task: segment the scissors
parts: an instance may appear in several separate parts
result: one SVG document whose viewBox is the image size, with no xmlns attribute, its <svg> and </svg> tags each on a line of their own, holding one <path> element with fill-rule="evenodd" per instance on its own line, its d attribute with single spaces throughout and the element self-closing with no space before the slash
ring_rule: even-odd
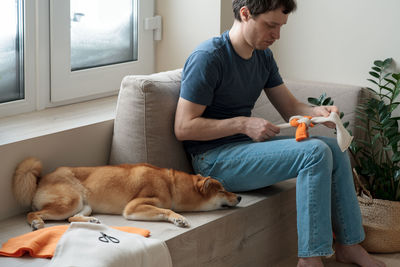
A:
<svg viewBox="0 0 400 267">
<path fill-rule="evenodd" d="M 116 238 L 111 236 L 109 236 L 102 232 L 99 233 L 103 236 L 101 236 L 97 239 L 100 239 L 98 240 L 102 242 L 109 243 L 111 241 L 113 243 L 117 243 L 121 242 Z"/>
</svg>

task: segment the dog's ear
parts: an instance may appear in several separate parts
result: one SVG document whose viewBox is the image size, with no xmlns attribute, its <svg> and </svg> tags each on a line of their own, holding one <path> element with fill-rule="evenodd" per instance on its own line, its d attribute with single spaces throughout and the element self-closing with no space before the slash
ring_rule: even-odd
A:
<svg viewBox="0 0 400 267">
<path fill-rule="evenodd" d="M 222 187 L 219 182 L 215 180 L 210 177 L 206 177 L 206 178 L 201 179 L 197 184 L 199 190 L 201 194 L 206 194 L 213 190 L 220 190 Z"/>
<path fill-rule="evenodd" d="M 202 194 L 206 194 L 208 192 L 211 182 L 211 181 L 210 177 L 202 177 L 202 179 L 200 179 L 197 183 L 197 187 L 200 193 Z"/>
</svg>

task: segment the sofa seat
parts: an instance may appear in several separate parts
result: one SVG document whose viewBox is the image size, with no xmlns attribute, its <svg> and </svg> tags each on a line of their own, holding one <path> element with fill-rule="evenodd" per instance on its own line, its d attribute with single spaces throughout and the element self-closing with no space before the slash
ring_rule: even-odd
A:
<svg viewBox="0 0 400 267">
<path fill-rule="evenodd" d="M 171 223 L 163 222 L 129 221 L 118 215 L 94 215 L 103 223 L 110 226 L 131 226 L 148 229 L 151 233 L 150 237 L 165 241 L 169 249 L 174 267 L 187 266 L 274 266 L 285 259 L 296 254 L 297 245 L 296 230 L 295 185 L 295 178 L 269 187 L 254 191 L 242 193 L 242 200 L 236 208 L 205 212 L 182 213 L 190 222 L 190 228 L 179 228 Z M 25 215 L 19 215 L 0 222 L 0 242 L 3 243 L 10 238 L 29 232 L 30 228 L 25 219 Z M 14 267 L 25 266 L 41 267 L 48 263 L 47 259 L 32 258 L 28 256 L 20 258 L 0 257 L 0 266 Z M 46 223 L 46 227 L 68 223 L 51 221 Z"/>
</svg>

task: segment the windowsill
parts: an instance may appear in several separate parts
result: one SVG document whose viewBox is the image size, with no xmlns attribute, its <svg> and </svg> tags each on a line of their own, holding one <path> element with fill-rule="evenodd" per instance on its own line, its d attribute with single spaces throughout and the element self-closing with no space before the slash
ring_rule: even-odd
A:
<svg viewBox="0 0 400 267">
<path fill-rule="evenodd" d="M 53 108 L 49 108 L 44 110 L 7 117 L 0 120 L 0 145 L 4 145 L 13 143 L 37 137 L 55 133 L 72 129 L 97 123 L 114 119 L 116 110 L 117 96 L 113 96 L 95 100 Z"/>
</svg>

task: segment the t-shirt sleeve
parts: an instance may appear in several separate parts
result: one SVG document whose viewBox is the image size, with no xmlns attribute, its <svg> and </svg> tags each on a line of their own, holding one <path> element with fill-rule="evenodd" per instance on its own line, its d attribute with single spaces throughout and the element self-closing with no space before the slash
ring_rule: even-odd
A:
<svg viewBox="0 0 400 267">
<path fill-rule="evenodd" d="M 267 67 L 269 70 L 270 74 L 268 79 L 264 87 L 265 88 L 272 88 L 277 86 L 283 84 L 283 80 L 280 75 L 278 67 L 274 59 L 272 52 L 269 49 L 265 51 Z"/>
<path fill-rule="evenodd" d="M 205 51 L 197 51 L 192 53 L 187 60 L 183 69 L 182 76 L 180 95 L 183 98 L 189 101 L 202 105 L 209 105 L 213 102 L 214 91 L 217 87 L 219 79 L 219 69 L 215 57 L 211 54 Z"/>
</svg>

